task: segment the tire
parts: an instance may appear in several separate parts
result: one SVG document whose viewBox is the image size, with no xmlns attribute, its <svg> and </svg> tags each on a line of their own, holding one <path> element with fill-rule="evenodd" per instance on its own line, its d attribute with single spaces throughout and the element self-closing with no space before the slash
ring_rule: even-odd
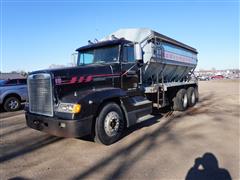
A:
<svg viewBox="0 0 240 180">
<path fill-rule="evenodd" d="M 188 105 L 190 107 L 194 106 L 196 103 L 197 96 L 196 95 L 196 91 L 194 87 L 189 87 L 187 90 Z"/>
<path fill-rule="evenodd" d="M 200 101 L 199 100 L 199 96 L 198 87 L 196 87 L 194 88 L 196 97 L 196 102 Z"/>
<path fill-rule="evenodd" d="M 16 97 L 11 96 L 13 97 L 8 97 L 4 102 L 3 106 L 5 111 L 11 112 L 12 111 L 16 111 L 20 109 L 21 104 L 20 100 Z"/>
<path fill-rule="evenodd" d="M 123 133 L 125 125 L 124 117 L 121 108 L 115 103 L 109 103 L 105 105 L 104 105 L 96 119 L 95 128 L 95 136 L 94 138 L 95 142 L 100 143 L 106 145 L 110 145 L 120 139 Z"/>
<path fill-rule="evenodd" d="M 183 111 L 187 109 L 188 103 L 187 93 L 185 89 L 180 89 L 177 93 L 174 99 L 173 100 L 174 106 L 173 104 L 173 109 L 176 111 Z"/>
</svg>

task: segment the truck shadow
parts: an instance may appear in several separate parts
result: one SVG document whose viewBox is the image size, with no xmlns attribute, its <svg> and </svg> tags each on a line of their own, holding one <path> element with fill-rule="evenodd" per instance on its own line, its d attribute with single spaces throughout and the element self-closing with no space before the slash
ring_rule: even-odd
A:
<svg viewBox="0 0 240 180">
<path fill-rule="evenodd" d="M 137 130 L 139 130 L 145 127 L 148 127 L 160 122 L 159 119 L 163 117 L 163 115 L 162 114 L 159 114 L 155 115 L 156 116 L 150 118 L 145 121 L 138 123 L 128 128 L 127 127 L 121 139 L 125 138 L 126 137 L 132 133 L 133 132 Z M 87 135 L 87 136 L 77 138 L 80 140 L 84 140 L 87 141 L 94 142 L 94 140 L 92 136 L 91 135 Z"/>
<path fill-rule="evenodd" d="M 172 107 L 166 107 L 166 108 L 158 110 L 154 109 L 153 114 L 152 112 L 153 117 L 150 118 L 145 121 L 138 123 L 126 129 L 126 130 L 122 138 L 124 138 L 131 134 L 133 132 L 141 129 L 147 127 L 149 127 L 158 123 L 161 121 L 161 118 L 171 116 L 173 112 L 174 111 L 170 108 Z"/>
<path fill-rule="evenodd" d="M 148 127 L 160 122 L 160 117 L 161 119 L 162 115 L 157 115 L 153 117 L 152 117 L 149 119 L 145 121 L 141 122 L 126 129 L 124 133 L 122 138 L 126 138 L 128 136 L 133 132 L 139 130 L 143 128 Z"/>
<path fill-rule="evenodd" d="M 126 129 L 121 139 L 122 139 L 129 135 L 133 132 L 137 130 L 139 130 L 145 127 L 148 127 L 160 122 L 159 119 L 164 116 L 160 114 L 159 114 L 155 115 L 156 116 L 150 118 L 145 121 L 138 123 L 128 128 L 126 128 Z M 87 135 L 87 136 L 77 138 L 80 140 L 83 140 L 87 141 L 94 142 L 94 140 L 92 136 L 91 135 Z"/>
<path fill-rule="evenodd" d="M 18 176 L 14 177 L 13 177 L 7 180 L 31 180 L 29 179 L 24 177 Z"/>
<path fill-rule="evenodd" d="M 160 122 L 162 117 L 171 118 L 180 118 L 187 115 L 189 116 L 193 116 L 195 115 L 209 112 L 210 113 L 209 109 L 207 107 L 211 106 L 214 103 L 211 100 L 213 96 L 213 94 L 211 93 L 206 96 L 202 97 L 199 101 L 197 105 L 199 105 L 197 107 L 193 107 L 188 109 L 187 111 L 183 112 L 175 117 L 176 116 L 172 113 L 175 112 L 170 108 L 172 107 L 166 107 L 162 109 L 158 110 L 155 109 L 152 114 L 154 116 L 150 118 L 145 121 L 138 123 L 126 129 L 121 139 L 125 138 L 135 131 L 139 130 L 143 128 L 151 126 Z M 95 141 L 91 135 L 87 135 L 87 136 L 77 138 L 80 140 L 83 140 L 93 142 Z"/>
<path fill-rule="evenodd" d="M 163 144 L 171 140 L 177 142 L 177 134 L 171 133 L 171 129 L 175 126 L 175 124 L 179 122 L 178 120 L 185 116 L 190 116 L 199 114 L 207 112 L 203 111 L 197 111 L 193 108 L 191 108 L 186 111 L 176 115 L 170 112 L 166 121 L 162 122 L 160 126 L 155 130 L 150 133 L 145 134 L 138 138 L 130 144 L 116 151 L 109 156 L 98 162 L 93 166 L 78 175 L 74 176 L 72 179 L 76 180 L 77 179 L 83 179 L 89 177 L 93 173 L 99 172 L 105 168 L 109 164 L 120 157 L 121 161 L 117 167 L 113 171 L 106 175 L 104 179 L 121 179 L 124 174 L 128 171 L 130 171 L 131 167 L 144 157 L 147 154 L 156 148 L 160 148 L 159 144 Z M 128 131 L 124 137 L 132 133 L 133 131 L 138 130 L 144 127 L 153 125 L 159 122 L 159 117 L 155 117 L 157 118 L 152 118 L 148 120 L 150 122 L 143 122 L 132 127 L 128 129 Z M 210 94 L 202 98 L 199 103 L 197 108 L 199 109 L 203 108 L 207 105 L 211 106 L 213 102 L 212 101 L 212 94 Z M 144 148 L 139 151 L 139 147 L 144 144 Z M 161 141 L 157 138 L 163 135 Z M 181 133 L 188 132 L 183 130 Z M 131 156 L 127 155 L 131 154 Z"/>
<path fill-rule="evenodd" d="M 12 130 L 5 133 L 0 133 L 2 139 L 7 136 L 12 135 L 25 130 L 27 129 L 27 126 L 25 126 L 15 129 Z"/>
<path fill-rule="evenodd" d="M 0 163 L 2 163 L 6 161 L 10 160 L 19 156 L 21 156 L 34 151 L 45 147 L 49 145 L 57 142 L 61 140 L 62 138 L 51 136 L 43 136 L 42 138 L 38 138 L 38 140 L 34 139 L 35 140 L 30 140 L 30 144 L 31 142 L 35 142 L 26 146 L 22 146 L 24 147 L 22 149 L 20 145 L 20 148 L 11 148 L 5 147 L 1 149 L 4 149 L 4 152 L 1 152 L 0 159 Z"/>
<path fill-rule="evenodd" d="M 201 179 L 208 180 L 216 179 L 219 180 L 230 180 L 232 179 L 230 174 L 227 169 L 219 168 L 219 164 L 217 159 L 215 155 L 212 153 L 207 152 L 201 157 L 196 158 L 194 164 L 189 170 L 187 174 L 185 179 L 188 180 L 203 180 Z"/>
</svg>

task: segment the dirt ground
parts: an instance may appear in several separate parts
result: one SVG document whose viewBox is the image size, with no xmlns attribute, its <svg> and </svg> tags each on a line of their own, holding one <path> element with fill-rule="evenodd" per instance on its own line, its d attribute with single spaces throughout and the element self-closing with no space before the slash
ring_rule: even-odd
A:
<svg viewBox="0 0 240 180">
<path fill-rule="evenodd" d="M 195 179 L 209 167 L 215 166 L 221 172 L 227 174 L 229 173 L 232 179 L 240 179 L 239 172 L 239 148 L 240 128 L 239 124 L 240 116 L 239 112 L 240 108 L 240 80 L 217 80 L 213 81 L 199 82 L 200 100 L 196 106 L 184 112 L 178 112 L 150 118 L 149 120 L 128 129 L 125 137 L 113 145 L 109 146 L 105 146 L 94 143 L 86 139 L 61 138 L 48 135 L 44 133 L 26 127 L 24 116 L 22 113 L 16 113 L 12 116 L 8 113 L 1 113 L 1 126 L 0 179 L 91 179 L 185 179 L 189 171 L 194 165 L 195 159 L 201 157 L 197 162 L 202 165 L 195 169 L 190 179 Z"/>
</svg>

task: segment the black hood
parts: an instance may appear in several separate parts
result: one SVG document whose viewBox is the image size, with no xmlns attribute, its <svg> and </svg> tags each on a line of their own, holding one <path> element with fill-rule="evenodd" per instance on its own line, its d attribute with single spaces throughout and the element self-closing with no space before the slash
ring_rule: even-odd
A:
<svg viewBox="0 0 240 180">
<path fill-rule="evenodd" d="M 100 79 L 105 80 L 102 78 L 116 76 L 120 76 L 118 68 L 119 67 L 116 63 L 114 64 L 93 64 L 85 65 L 74 67 L 63 68 L 57 69 L 50 69 L 38 71 L 35 71 L 29 74 L 47 73 L 51 74 L 54 84 L 59 87 L 60 86 L 66 85 L 75 86 L 75 85 L 83 87 L 90 83 L 92 84 L 94 81 L 98 81 L 98 83 Z"/>
<path fill-rule="evenodd" d="M 68 101 L 74 101 L 70 99 L 75 99 L 80 97 L 80 96 L 84 94 L 83 92 L 91 90 L 94 88 L 108 87 L 112 87 L 113 85 L 113 81 L 116 81 L 115 77 L 116 78 L 120 77 L 119 64 L 115 63 L 116 64 L 100 64 L 84 65 L 76 67 L 72 67 L 56 69 L 50 69 L 32 72 L 31 74 L 47 73 L 51 74 L 55 92 L 55 97 L 57 97 L 62 100 L 66 102 L 68 102 L 64 100 L 64 97 L 68 97 Z"/>
<path fill-rule="evenodd" d="M 112 70 L 111 65 L 108 65 L 96 64 L 94 65 L 84 65 L 75 67 L 71 67 L 54 69 L 50 69 L 35 71 L 31 72 L 30 75 L 32 74 L 47 73 L 51 74 L 54 79 L 60 78 L 63 80 L 71 80 L 73 76 L 74 77 L 78 77 L 79 78 L 83 76 L 93 76 L 103 74 L 113 74 Z"/>
</svg>

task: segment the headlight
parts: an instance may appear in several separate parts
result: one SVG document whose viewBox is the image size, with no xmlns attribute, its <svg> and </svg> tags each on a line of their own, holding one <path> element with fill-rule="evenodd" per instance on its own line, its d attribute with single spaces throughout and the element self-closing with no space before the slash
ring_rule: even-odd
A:
<svg viewBox="0 0 240 180">
<path fill-rule="evenodd" d="M 81 110 L 81 105 L 79 104 L 65 103 L 60 103 L 58 107 L 58 112 L 59 112 L 74 113 L 75 114 L 80 112 Z"/>
</svg>

